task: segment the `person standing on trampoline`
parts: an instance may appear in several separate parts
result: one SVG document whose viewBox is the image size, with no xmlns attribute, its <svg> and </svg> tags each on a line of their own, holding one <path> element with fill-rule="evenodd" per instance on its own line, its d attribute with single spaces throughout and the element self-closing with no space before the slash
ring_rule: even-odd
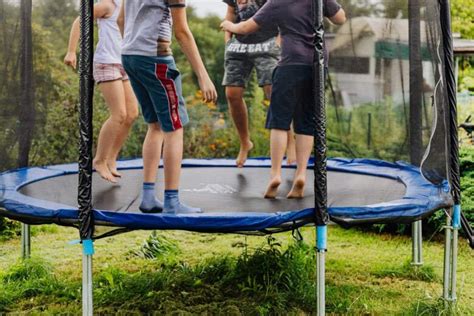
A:
<svg viewBox="0 0 474 316">
<path fill-rule="evenodd" d="M 248 123 L 248 112 L 244 97 L 245 88 L 255 67 L 259 86 L 263 88 L 265 100 L 270 100 L 272 85 L 272 75 L 280 57 L 280 48 L 278 42 L 278 28 L 264 27 L 254 33 L 244 35 L 225 32 L 226 51 L 225 56 L 225 72 L 223 80 L 230 112 L 240 139 L 240 151 L 235 163 L 239 167 L 243 167 L 250 151 L 254 146 L 251 140 Z M 240 22 L 249 20 L 268 0 L 223 0 L 228 6 L 226 20 L 233 22 Z M 287 163 L 292 164 L 295 159 L 295 145 L 293 132 L 288 131 Z"/>
<path fill-rule="evenodd" d="M 94 17 L 97 21 L 99 32 L 99 40 L 94 54 L 93 75 L 105 100 L 110 112 L 110 116 L 103 125 L 99 135 L 96 153 L 93 163 L 95 169 L 102 178 L 115 184 L 121 175 L 116 168 L 116 161 L 133 123 L 138 116 L 138 105 L 127 75 L 121 63 L 121 43 L 122 39 L 116 22 L 120 11 L 120 0 L 100 0 L 94 7 Z M 65 64 L 76 70 L 76 52 L 80 34 L 79 18 L 77 18 L 72 25 L 67 53 L 64 60 Z"/>
<path fill-rule="evenodd" d="M 250 20 L 236 24 L 225 20 L 221 25 L 224 31 L 236 34 L 250 34 L 267 27 L 278 27 L 282 38 L 282 57 L 274 73 L 271 103 L 267 118 L 266 127 L 271 130 L 271 157 L 272 161 L 271 178 L 265 193 L 265 198 L 276 198 L 281 181 L 281 164 L 287 144 L 287 133 L 293 120 L 294 129 L 296 136 L 296 152 L 297 168 L 294 178 L 292 188 L 286 198 L 302 198 L 304 194 L 307 164 L 313 147 L 314 135 L 313 81 L 314 39 L 312 12 L 312 0 L 269 0 Z M 324 15 L 334 23 L 341 24 L 345 22 L 345 14 L 340 5 L 334 0 L 324 0 Z"/>
<path fill-rule="evenodd" d="M 187 206 L 180 202 L 178 194 L 183 150 L 183 128 L 189 121 L 182 92 L 181 76 L 176 66 L 170 47 L 173 32 L 196 75 L 205 102 L 216 102 L 217 92 L 205 68 L 193 36 L 187 24 L 186 7 L 186 0 L 124 0 L 118 21 L 120 29 L 123 35 L 122 62 L 130 78 L 132 86 L 140 104 L 144 118 L 148 125 L 148 129 L 143 146 L 144 181 L 140 209 L 144 213 L 161 212 L 173 214 L 180 213 L 201 213 L 200 209 Z M 156 198 L 155 184 L 161 156 L 162 146 L 165 181 L 164 204 Z"/>
</svg>

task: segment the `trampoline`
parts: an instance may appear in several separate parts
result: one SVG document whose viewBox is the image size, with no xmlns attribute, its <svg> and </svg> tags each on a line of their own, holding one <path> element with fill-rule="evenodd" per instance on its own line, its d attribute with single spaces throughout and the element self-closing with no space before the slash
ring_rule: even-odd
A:
<svg viewBox="0 0 474 316">
<path fill-rule="evenodd" d="M 117 186 L 99 179 L 92 171 L 94 82 L 93 77 L 93 1 L 80 0 L 81 42 L 79 64 L 79 163 L 10 170 L 0 174 L 0 216 L 31 224 L 56 224 L 78 228 L 83 254 L 82 298 L 84 315 L 93 315 L 92 264 L 96 239 L 134 230 L 181 230 L 214 233 L 267 234 L 294 230 L 306 225 L 315 225 L 317 315 L 325 314 L 325 266 L 329 220 L 344 226 L 381 223 L 412 223 L 412 264 L 422 266 L 422 220 L 441 208 L 446 212 L 443 298 L 447 303 L 456 301 L 456 281 L 458 234 L 462 224 L 470 228 L 466 221 L 462 221 L 456 95 L 449 0 L 402 0 L 391 6 L 380 0 L 370 1 L 370 6 L 361 9 L 357 1 L 348 1 L 344 8 L 349 18 L 341 27 L 332 26 L 327 35 L 327 55 L 324 51 L 323 0 L 313 0 L 314 46 L 313 81 L 314 101 L 314 157 L 308 168 L 308 181 L 304 199 L 290 201 L 284 197 L 289 190 L 295 169 L 285 166 L 278 200 L 265 200 L 263 195 L 270 173 L 269 158 L 251 158 L 243 169 L 236 168 L 234 159 L 192 159 L 184 161 L 180 189 L 182 201 L 203 208 L 205 213 L 192 215 L 144 214 L 138 210 L 142 180 L 143 160 L 120 161 L 118 166 L 124 177 Z M 49 113 L 48 102 L 63 95 L 54 89 L 56 94 L 34 96 L 35 85 L 48 75 L 33 77 L 33 54 L 27 51 L 21 59 L 21 71 L 15 70 L 10 78 L 21 80 L 4 103 L 18 100 L 16 91 L 24 91 L 18 110 L 15 103 L 5 109 L 7 120 L 0 138 L 6 158 L 5 170 L 31 163 L 41 165 L 74 160 L 61 154 L 73 152 L 72 134 L 55 134 L 60 128 L 48 125 L 57 118 Z M 221 113 L 202 114 L 196 107 L 196 116 L 189 128 L 209 133 L 194 135 L 200 140 L 186 155 L 211 155 L 211 151 L 198 151 L 211 145 L 212 137 L 207 137 L 221 128 L 229 128 L 212 123 Z M 29 255 L 30 243 L 29 225 L 22 225 L 22 250 L 24 258 Z M 27 47 L 32 33 L 22 27 L 22 41 Z M 44 92 L 57 81 L 48 81 L 37 87 Z M 352 157 L 348 159 L 327 159 L 328 152 L 334 156 Z M 74 104 L 67 92 L 64 106 Z M 134 150 L 126 152 L 125 158 L 138 156 Z M 156 187 L 161 199 L 163 189 L 162 182 Z M 326 81 L 332 96 L 326 100 Z M 21 13 L 27 26 L 28 14 Z M 368 159 L 363 158 L 377 157 L 388 161 Z M 163 181 L 161 170 L 158 178 Z"/>
<path fill-rule="evenodd" d="M 183 200 L 190 204 L 204 208 L 204 214 L 183 215 L 145 214 L 138 210 L 142 171 L 142 160 L 121 161 L 119 167 L 124 176 L 119 185 L 114 185 L 98 179 L 93 181 L 92 200 L 95 225 L 129 229 L 179 229 L 202 232 L 269 233 L 294 229 L 306 224 L 314 223 L 314 199 L 312 161 L 308 173 L 308 183 L 304 199 L 292 200 L 284 198 L 284 194 L 289 191 L 294 168 L 285 168 L 279 198 L 273 200 L 263 199 L 263 193 L 269 176 L 270 160 L 264 158 L 248 160 L 246 169 L 237 169 L 233 160 L 184 160 L 181 193 Z M 404 163 L 390 163 L 378 160 L 358 159 L 333 159 L 328 161 L 328 205 L 331 219 L 343 225 L 367 223 L 409 223 L 430 215 L 437 210 L 452 205 L 448 184 L 435 185 L 424 179 L 417 168 Z M 30 224 L 56 224 L 70 226 L 79 225 L 77 202 L 77 163 L 55 166 L 21 169 L 5 173 L 0 176 L 3 194 L 0 200 L 1 215 Z M 163 187 L 161 182 L 158 187 Z"/>
</svg>

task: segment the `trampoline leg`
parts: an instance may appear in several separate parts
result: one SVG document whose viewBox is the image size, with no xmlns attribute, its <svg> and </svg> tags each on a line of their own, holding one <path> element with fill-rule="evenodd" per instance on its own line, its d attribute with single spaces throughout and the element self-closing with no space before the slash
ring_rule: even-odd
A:
<svg viewBox="0 0 474 316">
<path fill-rule="evenodd" d="M 457 286 L 456 282 L 457 266 L 458 242 L 458 234 L 459 228 L 454 227 L 453 229 L 452 236 L 452 240 L 451 261 L 451 274 L 450 278 L 451 282 L 450 287 L 451 292 L 450 295 L 450 301 L 454 303 L 457 299 L 456 286 Z"/>
<path fill-rule="evenodd" d="M 93 286 L 92 277 L 93 269 L 92 271 L 93 255 L 93 250 L 92 241 L 88 240 L 83 240 L 83 256 L 82 286 L 82 308 L 83 316 L 93 316 Z"/>
<path fill-rule="evenodd" d="M 460 205 L 455 205 L 453 213 L 453 221 L 452 225 L 453 225 L 452 239 L 451 260 L 451 293 L 450 298 L 451 302 L 455 302 L 457 299 L 457 286 L 456 282 L 457 268 L 458 244 L 458 236 L 459 230 L 461 226 L 461 209 Z"/>
<path fill-rule="evenodd" d="M 411 264 L 415 266 L 419 266 L 423 265 L 422 243 L 422 221 L 417 221 L 413 223 L 412 224 L 412 262 Z"/>
<path fill-rule="evenodd" d="M 325 295 L 326 297 L 325 288 L 325 255 L 327 248 L 327 226 L 318 226 L 317 229 L 317 282 L 317 315 L 325 315 Z"/>
<path fill-rule="evenodd" d="M 443 298 L 446 307 L 449 303 L 450 297 L 450 291 L 451 265 L 451 258 L 452 254 L 451 252 L 452 238 L 451 234 L 452 230 L 451 222 L 450 218 L 452 213 L 449 209 L 446 222 L 445 231 L 445 241 L 444 258 L 443 281 Z"/>
<path fill-rule="evenodd" d="M 31 234 L 30 225 L 25 224 L 21 224 L 21 245 L 22 259 L 26 259 L 30 258 L 31 252 Z"/>
</svg>

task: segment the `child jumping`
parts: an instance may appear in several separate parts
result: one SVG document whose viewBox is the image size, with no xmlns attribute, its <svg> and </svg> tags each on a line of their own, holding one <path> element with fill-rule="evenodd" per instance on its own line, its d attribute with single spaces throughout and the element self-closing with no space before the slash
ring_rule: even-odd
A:
<svg viewBox="0 0 474 316">
<path fill-rule="evenodd" d="M 181 76 L 177 68 L 170 48 L 171 44 L 172 32 L 196 74 L 204 101 L 213 103 L 217 98 L 217 92 L 206 71 L 193 36 L 188 26 L 185 0 L 124 0 L 118 21 L 123 36 L 122 57 L 123 64 L 130 78 L 132 86 L 140 104 L 144 118 L 149 126 L 143 146 L 144 180 L 140 210 L 146 213 L 161 212 L 170 214 L 183 213 L 201 213 L 200 209 L 187 206 L 180 202 L 178 193 L 183 149 L 183 128 L 189 121 L 182 92 Z M 165 182 L 164 203 L 158 200 L 155 194 L 155 184 L 161 156 L 162 146 Z"/>
<path fill-rule="evenodd" d="M 304 194 L 307 164 L 313 147 L 314 124 L 313 91 L 313 73 L 312 68 L 314 56 L 312 9 L 312 0 L 269 0 L 250 20 L 236 24 L 225 20 L 221 25 L 224 31 L 239 34 L 247 34 L 255 32 L 263 27 L 275 26 L 279 28 L 282 39 L 282 55 L 279 64 L 274 73 L 271 103 L 267 118 L 266 127 L 271 130 L 271 157 L 272 161 L 271 178 L 265 193 L 265 198 L 276 198 L 281 180 L 281 165 L 287 143 L 287 134 L 293 121 L 294 130 L 296 135 L 296 156 L 297 168 L 294 178 L 292 188 L 286 198 L 302 198 Z M 345 22 L 345 15 L 339 4 L 334 0 L 325 0 L 324 5 L 324 15 L 337 24 Z"/>
<path fill-rule="evenodd" d="M 258 83 L 263 90 L 265 99 L 270 101 L 271 95 L 272 74 L 280 57 L 280 48 L 278 42 L 278 28 L 270 27 L 248 35 L 242 35 L 226 32 L 225 37 L 226 48 L 225 57 L 225 73 L 223 81 L 230 112 L 240 139 L 240 150 L 236 162 L 237 167 L 243 167 L 250 151 L 253 147 L 249 130 L 247 106 L 244 99 L 245 88 L 250 79 L 251 73 L 255 67 Z M 226 20 L 237 23 L 248 20 L 257 13 L 267 0 L 223 0 L 228 6 Z M 291 165 L 295 160 L 295 144 L 293 132 L 289 131 L 288 136 L 287 163 Z"/>
<path fill-rule="evenodd" d="M 100 0 L 94 7 L 94 17 L 97 21 L 99 32 L 99 40 L 94 54 L 93 75 L 105 100 L 110 112 L 110 116 L 103 125 L 99 135 L 96 153 L 93 163 L 95 169 L 102 178 L 115 184 L 121 176 L 116 167 L 116 161 L 133 123 L 138 116 L 138 105 L 130 83 L 121 62 L 121 36 L 116 22 L 120 11 L 120 0 Z M 79 17 L 73 23 L 70 35 L 67 55 L 65 56 L 64 63 L 76 70 L 76 51 L 80 34 Z"/>
</svg>

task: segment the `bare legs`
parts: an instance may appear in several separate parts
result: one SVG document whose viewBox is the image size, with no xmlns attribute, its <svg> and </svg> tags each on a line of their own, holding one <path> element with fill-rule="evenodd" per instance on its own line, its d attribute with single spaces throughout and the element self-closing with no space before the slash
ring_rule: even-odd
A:
<svg viewBox="0 0 474 316">
<path fill-rule="evenodd" d="M 178 190 L 179 186 L 181 170 L 181 166 L 183 151 L 183 130 L 182 128 L 172 132 L 166 133 L 165 132 L 164 139 L 163 160 L 165 168 L 164 167 L 165 183 L 165 190 Z"/>
<path fill-rule="evenodd" d="M 161 156 L 164 138 L 164 134 L 161 129 L 158 123 L 153 123 L 148 125 L 148 130 L 144 141 L 142 150 L 144 169 L 144 183 L 155 183 L 157 176 L 158 169 L 161 158 Z"/>
<path fill-rule="evenodd" d="M 110 116 L 103 125 L 99 135 L 96 155 L 94 159 L 94 167 L 102 178 L 114 183 L 116 182 L 116 177 L 120 176 L 116 169 L 116 160 L 121 148 L 127 137 L 129 131 L 138 114 L 137 102 L 128 81 L 117 80 L 113 81 L 100 83 L 99 87 L 103 95 L 110 112 Z"/>
<path fill-rule="evenodd" d="M 287 165 L 291 165 L 295 163 L 296 159 L 295 142 L 295 135 L 292 129 L 292 127 L 287 133 L 287 142 L 285 147 L 286 151 Z M 267 85 L 262 87 L 265 95 L 266 100 L 271 100 L 272 89 L 272 85 Z"/>
<path fill-rule="evenodd" d="M 153 123 L 148 125 L 148 131 L 143 146 L 144 176 L 144 183 L 155 183 L 162 152 L 163 150 L 163 156 L 165 183 L 165 190 L 176 190 L 179 188 L 179 184 L 181 169 L 181 164 L 183 152 L 183 129 L 176 130 L 176 131 L 164 133 L 161 129 L 158 123 Z"/>
<path fill-rule="evenodd" d="M 291 190 L 287 196 L 289 198 L 303 198 L 304 194 L 304 189 L 306 181 L 306 172 L 309 158 L 311 154 L 313 147 L 313 141 L 314 137 L 305 135 L 296 135 L 296 157 L 297 169 L 294 178 L 293 182 L 293 186 Z"/>
<path fill-rule="evenodd" d="M 296 147 L 295 139 L 295 135 L 292 129 L 291 130 L 287 132 L 287 138 L 288 138 L 287 142 L 286 157 L 287 161 L 287 165 L 292 165 L 295 163 L 296 159 L 296 150 L 295 145 Z"/>
<path fill-rule="evenodd" d="M 143 198 L 140 210 L 146 213 L 154 213 L 163 211 L 163 213 L 170 214 L 185 213 L 189 214 L 194 213 L 201 213 L 202 209 L 190 207 L 179 201 L 179 189 L 181 170 L 181 166 L 183 151 L 183 135 L 184 133 L 182 128 L 171 132 L 163 132 L 158 123 L 150 124 L 148 130 L 143 147 L 144 173 L 144 181 Z M 155 197 L 155 185 L 161 154 L 163 151 L 164 179 L 165 185 L 164 200 L 164 204 Z"/>
<path fill-rule="evenodd" d="M 242 168 L 244 165 L 248 157 L 249 151 L 253 148 L 253 144 L 250 139 L 249 129 L 248 124 L 248 111 L 243 97 L 244 93 L 244 87 L 238 87 L 226 86 L 226 96 L 228 101 L 230 112 L 239 136 L 240 142 L 240 149 L 239 154 L 236 160 L 237 167 Z"/>
<path fill-rule="evenodd" d="M 271 159 L 272 163 L 270 179 L 267 189 L 265 193 L 265 198 L 275 198 L 278 192 L 278 188 L 281 183 L 281 166 L 288 140 L 288 131 L 272 129 L 271 132 Z M 293 182 L 293 187 L 286 197 L 291 198 L 302 198 L 304 195 L 304 189 L 306 181 L 306 171 L 308 162 L 313 146 L 313 137 L 311 136 L 296 134 L 296 156 L 297 168 Z"/>
<path fill-rule="evenodd" d="M 240 150 L 236 162 L 237 167 L 242 168 L 247 160 L 249 152 L 253 149 L 253 143 L 251 142 L 248 121 L 248 110 L 243 97 L 245 91 L 243 87 L 227 86 L 226 89 L 226 95 L 228 102 L 231 115 L 239 136 L 240 142 Z M 291 131 L 287 131 L 287 141 L 284 149 L 287 151 L 287 162 L 289 165 L 294 163 L 296 159 L 294 133 Z M 272 91 L 272 85 L 265 85 L 263 89 L 266 99 L 270 100 Z"/>
<path fill-rule="evenodd" d="M 126 111 L 127 115 L 124 127 L 117 131 L 117 137 L 112 149 L 111 154 L 111 159 L 108 160 L 108 166 L 113 176 L 117 177 L 121 177 L 121 174 L 117 170 L 116 166 L 116 162 L 119 156 L 120 151 L 127 138 L 131 128 L 134 122 L 137 118 L 139 114 L 138 107 L 138 102 L 136 98 L 130 83 L 127 79 L 126 81 L 122 81 L 125 100 Z"/>
<path fill-rule="evenodd" d="M 281 183 L 281 174 L 282 162 L 287 144 L 288 138 L 288 132 L 283 130 L 271 129 L 270 140 L 271 166 L 270 181 L 264 196 L 266 198 L 275 198 L 278 192 L 278 188 Z"/>
</svg>

